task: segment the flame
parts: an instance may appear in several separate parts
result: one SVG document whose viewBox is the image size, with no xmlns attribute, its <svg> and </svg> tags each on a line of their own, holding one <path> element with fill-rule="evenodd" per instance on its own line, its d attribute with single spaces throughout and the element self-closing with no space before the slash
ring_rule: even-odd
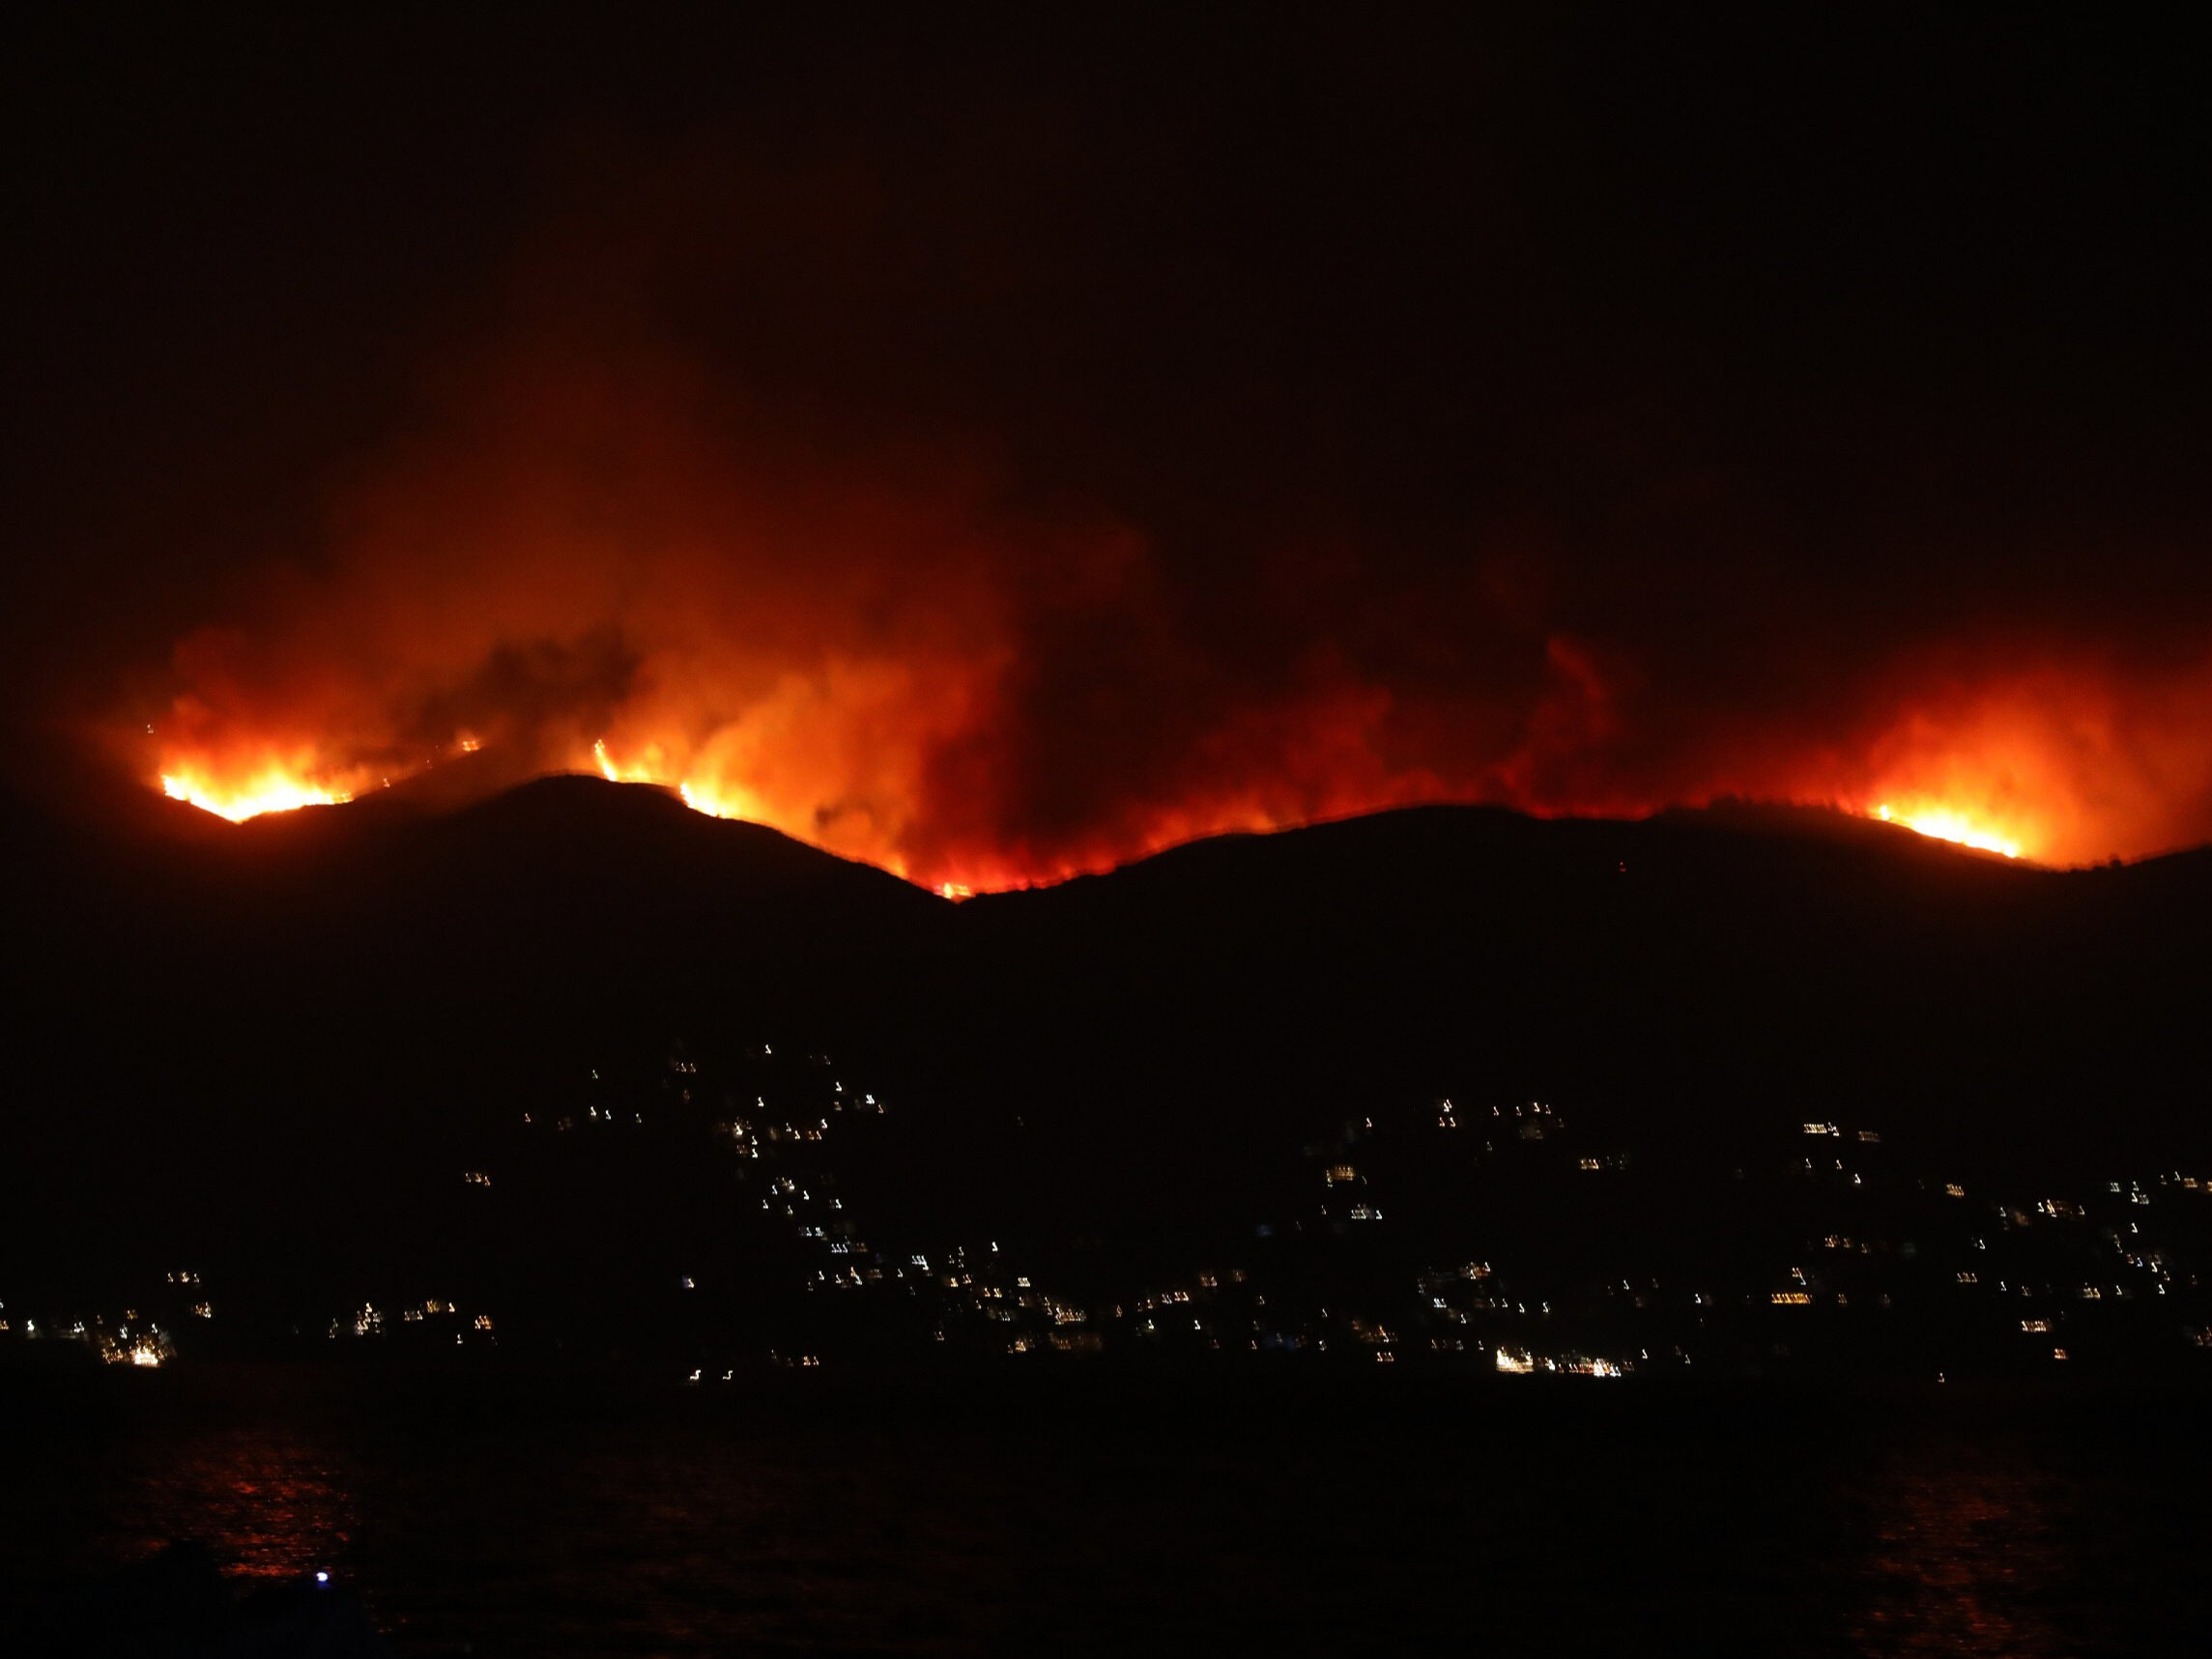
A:
<svg viewBox="0 0 2212 1659">
<path fill-rule="evenodd" d="M 608 782 L 645 784 L 675 789 L 685 806 L 707 816 L 761 822 L 771 821 L 771 816 L 745 790 L 714 782 L 679 776 L 665 764 L 666 748 L 658 744 L 649 745 L 639 761 L 618 765 L 613 758 L 605 738 L 591 744 L 591 757 L 596 769 Z"/>
<path fill-rule="evenodd" d="M 1255 631 L 1249 661 L 1183 616 L 1171 572 L 1121 528 L 1029 524 L 988 502 L 793 484 L 795 499 L 686 472 L 709 461 L 671 440 L 639 459 L 673 472 L 666 493 L 694 536 L 626 565 L 607 544 L 548 531 L 537 516 L 592 521 L 596 505 L 566 501 L 566 475 L 529 465 L 511 481 L 452 481 L 453 527 L 426 508 L 364 538 L 338 574 L 311 586 L 278 586 L 245 624 L 206 628 L 178 645 L 171 704 L 127 735 L 166 793 L 230 818 L 346 799 L 390 776 L 481 750 L 474 773 L 510 783 L 563 770 L 666 787 L 702 814 L 759 822 L 843 857 L 871 863 L 948 897 L 1052 883 L 1212 835 L 1271 831 L 1417 804 L 1490 802 L 1536 814 L 1630 816 L 1727 798 L 1835 805 L 2003 857 L 2073 862 L 2154 853 L 2203 840 L 2212 787 L 2212 663 L 2146 670 L 2044 641 L 1977 653 L 1956 641 L 1884 655 L 1803 708 L 1726 710 L 1683 699 L 1631 641 L 1601 643 L 1533 618 L 1496 679 L 1406 593 L 1349 616 L 1293 615 Z M 416 547 L 422 516 L 442 526 L 428 552 Z"/>
<path fill-rule="evenodd" d="M 761 808 L 741 790 L 726 789 L 713 784 L 685 780 L 676 785 L 677 791 L 686 806 L 708 816 L 759 822 L 765 821 Z"/>
<path fill-rule="evenodd" d="M 1943 808 L 1926 809 L 1907 814 L 1894 811 L 1890 805 L 1883 803 L 1875 808 L 1875 816 L 1885 822 L 1894 822 L 1924 836 L 2016 859 L 2021 856 L 2022 846 L 2018 840 L 1975 823 L 1959 812 Z"/>
<path fill-rule="evenodd" d="M 160 775 L 161 789 L 169 797 L 238 822 L 265 814 L 350 801 L 355 791 L 319 783 L 296 770 L 269 763 L 234 782 L 216 782 L 206 770 L 183 768 Z M 769 823 L 798 833 L 789 818 L 754 793 L 727 783 L 673 775 L 664 763 L 665 748 L 648 744 L 637 760 L 618 764 L 603 737 L 590 744 L 590 767 L 609 782 L 648 784 L 673 788 L 686 807 L 708 816 Z M 1916 800 L 1905 807 L 1882 801 L 1867 810 L 1873 817 L 1938 840 L 2017 860 L 2024 854 L 2024 842 L 2018 832 L 1996 828 L 1988 819 L 1946 805 Z M 1078 860 L 1058 862 L 1044 870 L 993 863 L 962 870 L 969 879 L 940 879 L 930 885 L 938 896 L 957 902 L 977 893 L 1061 880 L 1103 866 Z M 1194 815 L 1172 814 L 1142 839 L 1146 852 L 1223 830 L 1264 831 L 1290 826 L 1258 807 L 1249 805 Z M 876 847 L 860 854 L 904 876 L 905 861 Z M 458 744 L 464 754 L 476 754 L 482 744 L 471 738 Z"/>
<path fill-rule="evenodd" d="M 1333 657 L 1318 658 L 1292 682 L 1163 711 L 1112 652 L 1070 687 L 1039 692 L 1027 655 L 979 637 L 953 653 L 893 641 L 848 649 L 782 644 L 754 661 L 710 630 L 700 640 L 594 657 L 554 647 L 518 669 L 474 640 L 393 684 L 379 668 L 323 678 L 322 657 L 291 678 L 262 665 L 256 641 L 215 635 L 182 658 L 188 684 L 138 753 L 166 794 L 232 819 L 340 800 L 461 754 L 487 787 L 563 771 L 664 787 L 702 814 L 761 823 L 845 858 L 868 862 L 948 898 L 1055 883 L 1215 834 L 1271 831 L 1427 802 L 1490 803 L 1544 815 L 1629 816 L 1725 798 L 1827 805 L 2004 858 L 2075 863 L 2151 854 L 2201 841 L 2212 778 L 2212 667 L 2135 679 L 2103 660 L 2051 655 L 2030 668 L 1900 658 L 1850 690 L 1836 712 L 1784 726 L 1718 721 L 1670 739 L 1664 695 L 1636 685 L 1635 667 L 1557 638 L 1521 703 L 1448 704 Z M 234 687 L 273 676 L 274 693 Z"/>
<path fill-rule="evenodd" d="M 273 765 L 234 783 L 217 783 L 202 773 L 187 771 L 165 773 L 159 778 L 163 794 L 237 823 L 267 813 L 296 810 L 306 806 L 342 804 L 353 799 L 353 791 L 321 786 L 283 768 Z"/>
<path fill-rule="evenodd" d="M 912 879 L 907 860 L 865 822 L 855 835 L 824 824 L 820 811 L 788 790 L 751 788 L 714 768 L 714 754 L 690 753 L 691 773 L 672 757 L 687 752 L 681 743 L 645 742 L 618 758 L 602 736 L 571 766 L 616 783 L 650 785 L 674 790 L 687 808 L 712 817 L 761 822 Z M 1280 810 L 1262 796 L 1237 796 L 1162 808 L 1150 815 L 1128 835 L 1046 861 L 978 849 L 949 871 L 934 870 L 924 883 L 939 896 L 955 902 L 984 892 L 1048 884 L 1212 834 L 1274 831 L 1312 820 L 1318 814 Z M 232 772 L 200 760 L 175 762 L 158 777 L 165 795 L 237 822 L 262 815 L 355 799 L 360 775 L 318 770 L 305 756 L 290 764 L 268 759 Z M 1974 813 L 1911 795 L 1858 810 L 1932 838 L 2011 858 L 2022 857 L 2026 843 L 2022 829 L 1994 827 L 1998 815 Z M 1352 810 L 1369 810 L 1424 798 L 1451 798 L 1450 790 L 1385 791 L 1380 799 L 1356 801 Z M 466 735 L 454 745 L 465 756 L 480 752 L 482 741 Z"/>
<path fill-rule="evenodd" d="M 841 814 L 821 804 L 854 769 L 849 755 L 810 767 L 816 749 L 784 750 L 780 729 L 766 741 L 733 743 L 727 731 L 702 746 L 675 733 L 642 741 L 602 736 L 568 752 L 566 769 L 670 789 L 689 808 L 705 815 L 762 823 L 844 856 L 868 861 L 956 901 L 986 892 L 1049 884 L 1210 835 L 1278 830 L 1325 818 L 1425 801 L 1501 799 L 1542 815 L 1582 811 L 1636 815 L 1663 804 L 1660 800 L 1537 798 L 1518 787 L 1471 787 L 1422 774 L 1406 781 L 1355 776 L 1338 791 L 1252 786 L 1185 801 L 1161 801 L 1051 849 L 973 842 L 943 848 L 916 866 L 902 841 L 909 819 L 885 815 L 881 806 Z M 1988 734 L 1945 732 L 1939 743 L 1917 719 L 1910 730 L 1916 752 L 1877 758 L 1883 792 L 1860 794 L 1850 810 L 1937 840 L 2012 859 L 2068 853 L 2082 839 L 2081 827 L 2068 815 L 2065 782 L 2038 768 L 2034 744 L 1972 742 Z M 319 765 L 320 747 L 305 744 L 287 761 L 259 749 L 244 764 L 221 765 L 204 745 L 168 760 L 158 777 L 164 794 L 236 822 L 270 813 L 346 802 L 380 780 L 375 769 Z M 1768 799 L 1852 801 L 1853 795 L 1813 781 L 1794 788 L 1728 789 Z M 477 754 L 484 742 L 467 734 L 453 744 L 460 755 Z M 895 779 L 885 797 L 911 812 Z"/>
<path fill-rule="evenodd" d="M 762 823 L 841 855 L 873 863 L 956 902 L 978 893 L 1049 884 L 1215 834 L 1274 831 L 1318 820 L 1428 801 L 1501 801 L 1545 815 L 1585 811 L 1635 816 L 1667 803 L 1664 797 L 1547 793 L 1517 778 L 1460 780 L 1421 771 L 1393 777 L 1362 763 L 1367 732 L 1355 714 L 1336 713 L 1345 724 L 1340 741 L 1325 736 L 1305 777 L 1253 781 L 1139 804 L 1049 846 L 981 836 L 940 840 L 917 856 L 913 830 L 930 831 L 931 786 L 871 749 L 845 709 L 830 716 L 810 700 L 787 709 L 770 701 L 769 711 L 709 731 L 703 741 L 667 724 L 617 731 L 522 760 L 510 778 L 563 769 L 669 789 L 703 815 Z M 1845 779 L 1799 773 L 1796 786 L 1776 788 L 1756 779 L 1702 792 L 1833 803 L 1931 838 L 2012 859 L 2068 854 L 2083 837 L 2068 779 L 2042 758 L 2049 746 L 2016 718 L 1941 722 L 1917 714 L 1877 740 L 1860 775 L 1882 785 L 1859 793 Z M 201 740 L 166 757 L 158 780 L 165 794 L 237 822 L 267 813 L 346 801 L 380 779 L 375 768 L 325 764 L 331 748 L 315 742 L 251 747 L 226 766 L 220 746 Z M 452 742 L 458 755 L 476 755 L 486 744 L 466 730 Z M 1694 805 L 1701 790 L 1677 795 Z M 880 707 L 872 695 L 861 713 Z"/>
<path fill-rule="evenodd" d="M 896 263 L 844 288 L 847 261 L 878 244 L 879 184 L 708 164 L 687 140 L 677 157 L 613 168 L 529 240 L 503 290 L 525 303 L 424 377 L 425 400 L 341 472 L 321 531 L 175 641 L 165 683 L 141 675 L 113 724 L 169 793 L 232 818 L 334 800 L 440 757 L 454 732 L 505 781 L 567 770 L 666 786 L 702 813 L 749 819 L 954 895 L 1050 882 L 1213 834 L 1264 831 L 1426 802 L 1490 802 L 1534 813 L 1629 815 L 1723 797 L 1837 804 L 2001 855 L 2076 862 L 2169 851 L 2212 834 L 2212 668 L 2195 589 L 2101 618 L 1994 578 L 1964 611 L 1867 605 L 1859 572 L 1761 556 L 1735 581 L 1742 503 L 1703 460 L 1682 474 L 1622 472 L 1619 521 L 1475 467 L 1445 494 L 1362 513 L 1430 470 L 1330 438 L 1311 479 L 1278 462 L 1273 439 L 1198 463 L 1176 423 L 1084 453 L 1099 412 L 1033 372 L 1031 353 L 971 365 L 982 378 L 948 402 L 926 366 L 957 332 L 912 328 L 907 299 L 950 292 Z M 1696 446 L 1601 446 L 1605 466 L 1685 467 Z M 989 320 L 1006 273 L 988 258 L 955 264 L 983 283 L 968 309 Z M 704 317 L 761 318 L 764 353 L 740 331 L 703 351 Z M 793 403 L 781 398 L 810 341 L 828 349 Z M 728 232 L 799 206 L 780 238 Z M 1959 572 L 2010 571 L 1968 546 Z M 1587 412 L 1551 434 L 1587 446 Z M 717 292 L 771 300 L 709 305 Z"/>
</svg>

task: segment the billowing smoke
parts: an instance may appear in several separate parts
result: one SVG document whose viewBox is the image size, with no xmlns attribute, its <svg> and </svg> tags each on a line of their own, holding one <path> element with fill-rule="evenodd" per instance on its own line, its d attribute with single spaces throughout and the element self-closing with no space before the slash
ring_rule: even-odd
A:
<svg viewBox="0 0 2212 1659">
<path fill-rule="evenodd" d="M 1410 614 L 1433 593 L 1315 603 L 1314 563 L 1295 548 L 1265 563 L 1223 616 L 1163 571 L 1142 528 L 1101 513 L 1021 504 L 989 459 L 956 449 L 829 457 L 763 431 L 719 430 L 690 377 L 650 354 L 610 361 L 507 359 L 472 384 L 464 415 L 417 440 L 345 503 L 318 569 L 273 572 L 230 620 L 196 631 L 177 647 L 175 702 L 154 726 L 161 770 L 223 790 L 273 768 L 352 794 L 480 748 L 504 760 L 503 776 L 569 768 L 683 784 L 697 800 L 928 880 L 983 885 L 1056 876 L 1222 828 L 1274 826 L 1424 798 L 1546 799 L 1547 774 L 1613 734 L 1601 672 L 1571 640 L 1508 629 L 1497 647 L 1528 659 L 1458 673 L 1455 618 Z M 1362 656 L 1355 629 L 1404 630 L 1451 683 L 1410 696 Z"/>
<path fill-rule="evenodd" d="M 1171 139 L 1127 128 L 1128 112 L 1073 72 L 1054 101 L 971 86 L 959 122 L 768 144 L 758 133 L 631 144 L 602 135 L 560 161 L 525 255 L 473 276 L 395 438 L 353 451 L 298 555 L 210 588 L 157 697 L 129 714 L 143 771 L 218 800 L 272 778 L 351 794 L 474 756 L 502 778 L 569 768 L 681 784 L 695 801 L 933 883 L 999 886 L 1108 865 L 1186 838 L 1432 800 L 1492 800 L 1543 812 L 1636 812 L 1734 794 L 1955 816 L 2060 862 L 2140 854 L 2212 836 L 2212 665 L 2205 586 L 2137 523 L 2102 533 L 2082 501 L 2127 500 L 2110 453 L 2070 497 L 2033 431 L 1988 454 L 1955 442 L 1931 485 L 1932 435 L 1979 429 L 1980 405 L 1939 399 L 1981 370 L 1907 337 L 1885 344 L 1933 386 L 1912 416 L 1865 393 L 1857 336 L 1801 341 L 1824 276 L 1768 273 L 1773 307 L 1709 355 L 1800 353 L 1769 377 L 1668 358 L 1656 342 L 1709 324 L 1710 275 L 1550 227 L 1443 78 L 1415 86 L 1462 147 L 1438 153 L 1394 86 L 1358 91 L 1363 149 L 1286 159 L 1183 87 Z"/>
<path fill-rule="evenodd" d="M 698 379 L 658 352 L 599 358 L 517 352 L 476 372 L 461 402 L 346 498 L 316 567 L 273 571 L 234 615 L 177 646 L 175 701 L 155 725 L 160 765 L 220 788 L 273 766 L 350 794 L 484 748 L 509 776 L 595 768 L 684 786 L 696 801 L 927 881 L 983 887 L 1051 878 L 1223 829 L 1272 827 L 1430 799 L 1497 801 L 1545 812 L 1634 812 L 1729 794 L 1963 814 L 2054 860 L 2141 852 L 2201 837 L 2212 776 L 2212 668 L 2186 662 L 2147 672 L 2051 640 L 1927 642 L 1844 672 L 1811 701 L 1762 702 L 1763 649 L 1737 649 L 1723 697 L 1701 701 L 1665 639 L 1579 634 L 1535 562 L 1500 551 L 1453 571 L 1366 582 L 1356 549 L 1291 538 L 1249 557 L 1231 587 L 1179 578 L 1140 525 L 1063 501 L 1030 502 L 989 453 L 949 445 L 837 454 L 777 435 L 769 418 L 719 419 Z"/>
</svg>

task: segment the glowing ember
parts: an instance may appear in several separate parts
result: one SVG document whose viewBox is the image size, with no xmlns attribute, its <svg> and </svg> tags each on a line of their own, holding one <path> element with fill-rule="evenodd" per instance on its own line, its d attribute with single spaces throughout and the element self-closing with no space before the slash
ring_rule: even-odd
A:
<svg viewBox="0 0 2212 1659">
<path fill-rule="evenodd" d="M 1976 825 L 1956 812 L 1942 809 L 1908 814 L 1894 812 L 1888 804 L 1877 806 L 1875 815 L 1885 822 L 1894 822 L 1922 835 L 1977 849 L 2000 854 L 2007 858 L 2019 858 L 2022 848 L 2017 841 Z"/>
<path fill-rule="evenodd" d="M 351 800 L 351 793 L 323 787 L 273 767 L 236 786 L 216 785 L 189 774 L 164 774 L 160 781 L 165 795 L 236 822 L 268 813 L 293 810 L 313 805 L 333 805 Z"/>
</svg>

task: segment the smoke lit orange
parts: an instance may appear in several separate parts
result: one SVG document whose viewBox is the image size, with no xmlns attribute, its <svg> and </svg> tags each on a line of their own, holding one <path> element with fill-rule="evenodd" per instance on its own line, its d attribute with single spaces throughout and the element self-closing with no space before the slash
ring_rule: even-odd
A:
<svg viewBox="0 0 2212 1659">
<path fill-rule="evenodd" d="M 167 706 L 135 713 L 125 728 L 169 793 L 233 818 L 344 798 L 480 745 L 474 766 L 496 783 L 564 771 L 664 786 L 704 814 L 747 819 L 952 895 L 1050 882 L 1223 831 L 1263 831 L 1427 802 L 1490 802 L 1542 815 L 1631 815 L 1725 797 L 1834 804 L 1997 854 L 2065 863 L 2157 852 L 2203 839 L 2212 787 L 2212 664 L 2119 662 L 2051 640 L 1938 640 L 1896 650 L 1792 705 L 1763 706 L 1755 662 L 1728 703 L 1681 679 L 1660 641 L 1575 632 L 1571 594 L 1553 604 L 1506 565 L 1466 582 L 1360 580 L 1355 564 L 1294 544 L 1248 558 L 1237 604 L 1213 601 L 1138 529 L 1105 514 L 1047 512 L 953 459 L 879 467 L 736 444 L 693 414 L 685 385 L 623 358 L 608 369 L 523 355 L 452 427 L 432 432 L 351 501 L 313 575 L 275 581 L 177 646 Z"/>
</svg>

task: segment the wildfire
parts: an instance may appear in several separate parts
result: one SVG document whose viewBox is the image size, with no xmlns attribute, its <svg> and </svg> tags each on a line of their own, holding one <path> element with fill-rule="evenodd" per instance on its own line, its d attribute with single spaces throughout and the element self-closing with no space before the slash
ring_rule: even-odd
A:
<svg viewBox="0 0 2212 1659">
<path fill-rule="evenodd" d="M 2021 845 L 2018 841 L 1974 823 L 1958 812 L 1946 809 L 1936 809 L 1908 814 L 1895 812 L 1887 803 L 1876 807 L 1875 815 L 1884 822 L 1894 822 L 1924 836 L 2001 855 L 2009 860 L 2021 856 Z"/>
<path fill-rule="evenodd" d="M 675 776 L 664 763 L 664 753 L 656 746 L 648 748 L 641 761 L 619 766 L 613 758 L 604 738 L 592 743 L 592 759 L 600 775 L 611 783 L 643 783 L 675 789 L 686 807 L 709 816 L 765 822 L 770 816 L 742 790 L 694 778 Z"/>
<path fill-rule="evenodd" d="M 319 786 L 273 765 L 236 785 L 218 785 L 202 776 L 187 772 L 163 774 L 159 784 L 167 796 L 238 823 L 267 813 L 294 810 L 307 806 L 339 804 L 353 799 L 351 792 Z"/>
<path fill-rule="evenodd" d="M 678 793 L 684 804 L 693 810 L 714 817 L 764 821 L 762 812 L 742 792 L 733 792 L 714 785 L 689 780 L 677 783 Z"/>
<path fill-rule="evenodd" d="M 271 761 L 232 779 L 196 763 L 178 764 L 160 774 L 160 787 L 166 795 L 237 823 L 266 814 L 353 800 L 355 790 L 306 766 Z M 725 778 L 685 776 L 658 745 L 649 745 L 634 758 L 618 762 L 604 738 L 591 743 L 588 767 L 610 782 L 648 784 L 675 790 L 687 808 L 711 816 L 761 822 L 803 833 L 774 803 Z M 1915 801 L 1904 806 L 1884 801 L 1868 809 L 1872 816 L 1934 839 L 2013 859 L 2023 856 L 2023 840 L 1955 807 Z M 973 868 L 960 872 L 968 879 L 941 879 L 927 883 L 941 897 L 958 901 L 977 893 L 1066 877 L 1089 867 L 1078 863 L 1048 872 L 1023 869 Z M 1151 840 L 1163 845 L 1229 828 L 1282 827 L 1272 821 L 1250 824 L 1236 816 L 1230 822 L 1195 821 L 1167 826 Z M 846 848 L 832 844 L 831 849 L 868 858 L 898 874 L 907 875 L 904 859 L 877 847 Z M 482 746 L 471 736 L 457 740 L 461 753 L 474 754 Z"/>
</svg>

